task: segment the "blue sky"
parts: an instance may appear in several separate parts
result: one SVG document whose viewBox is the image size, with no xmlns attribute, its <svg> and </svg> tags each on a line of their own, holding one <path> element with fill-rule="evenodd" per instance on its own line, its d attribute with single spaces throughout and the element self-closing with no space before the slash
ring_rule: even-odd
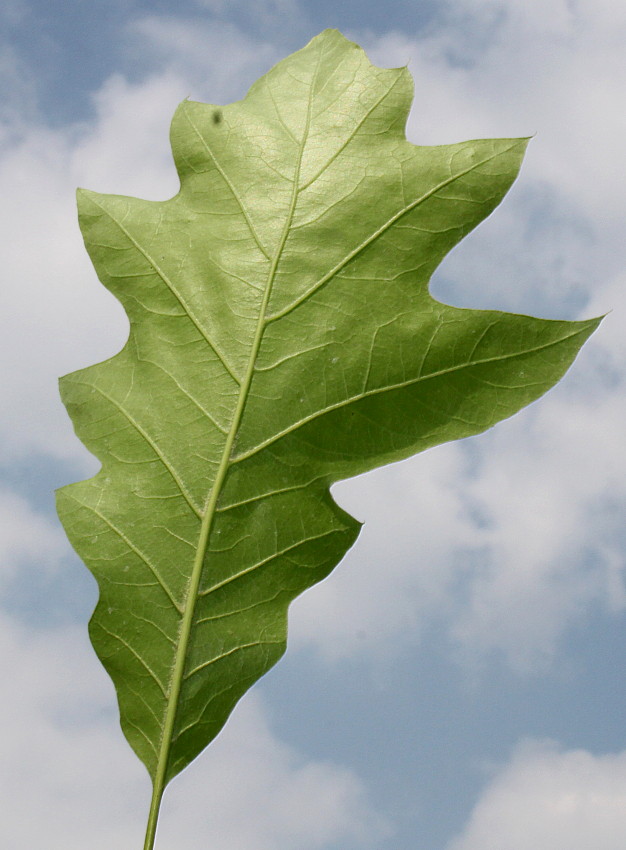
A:
<svg viewBox="0 0 626 850">
<path fill-rule="evenodd" d="M 3 847 L 60 850 L 141 847 L 149 796 L 149 780 L 119 731 L 113 689 L 89 646 L 85 627 L 96 599 L 95 585 L 66 542 L 53 510 L 53 488 L 90 474 L 98 466 L 77 441 L 56 394 L 56 377 L 114 354 L 126 339 L 126 321 L 121 309 L 99 285 L 82 246 L 73 208 L 75 186 L 158 199 L 178 189 L 166 135 L 172 112 L 183 97 L 224 103 L 241 97 L 260 73 L 326 27 L 338 27 L 382 66 L 410 65 L 417 93 L 406 133 L 415 144 L 448 143 L 468 138 L 535 134 L 519 179 L 502 205 L 445 260 L 433 279 L 433 294 L 452 303 L 569 318 L 609 314 L 561 384 L 540 402 L 480 437 L 449 445 L 335 487 L 336 499 L 366 524 L 358 542 L 332 576 L 292 605 L 288 654 L 244 699 L 215 743 L 167 791 L 157 850 L 366 850 L 621 850 L 626 840 L 625 625 L 626 379 L 623 169 L 626 11 L 619 0 L 462 0 L 453 2 L 339 3 L 296 0 L 164 2 L 9 2 L 0 11 L 0 214 L 2 225 L 0 479 L 0 651 L 9 681 L 0 709 L 0 806 Z"/>
</svg>

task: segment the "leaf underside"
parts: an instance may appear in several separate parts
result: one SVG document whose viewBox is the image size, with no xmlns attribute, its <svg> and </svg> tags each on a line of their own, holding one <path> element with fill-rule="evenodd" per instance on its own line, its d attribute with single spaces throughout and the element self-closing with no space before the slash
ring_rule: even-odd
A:
<svg viewBox="0 0 626 850">
<path fill-rule="evenodd" d="M 81 440 L 102 462 L 99 474 L 58 491 L 58 510 L 71 542 L 98 581 L 100 597 L 89 627 L 94 647 L 116 685 L 124 734 L 154 779 L 165 785 L 216 736 L 242 694 L 277 661 L 285 649 L 288 605 L 294 597 L 329 574 L 358 536 L 359 524 L 332 501 L 330 484 L 443 442 L 482 432 L 543 394 L 563 375 L 598 321 L 559 322 L 491 311 L 459 309 L 435 301 L 428 292 L 429 277 L 448 251 L 498 205 L 517 174 L 527 139 L 496 139 L 432 147 L 414 146 L 403 135 L 413 89 L 408 70 L 372 67 L 363 51 L 336 31 L 326 31 L 259 80 L 242 101 L 223 107 L 184 101 L 172 122 L 171 141 L 182 188 L 172 200 L 155 202 L 79 190 L 79 219 L 87 248 L 102 283 L 122 302 L 130 321 L 129 340 L 118 355 L 61 379 L 62 397 Z"/>
</svg>

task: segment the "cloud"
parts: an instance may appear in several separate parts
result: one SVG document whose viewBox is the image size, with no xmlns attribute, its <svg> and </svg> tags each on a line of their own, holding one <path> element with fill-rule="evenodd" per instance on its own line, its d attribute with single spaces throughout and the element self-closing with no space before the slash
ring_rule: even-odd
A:
<svg viewBox="0 0 626 850">
<path fill-rule="evenodd" d="M 144 60 L 160 67 L 161 71 L 177 75 L 186 81 L 188 88 L 186 95 L 193 99 L 223 104 L 240 99 L 251 84 L 283 56 L 275 45 L 258 37 L 253 38 L 245 34 L 236 26 L 227 22 L 213 19 L 203 20 L 190 20 L 177 16 L 148 15 L 140 18 L 127 26 L 127 36 L 140 52 Z M 231 4 L 225 4 L 232 10 Z"/>
<path fill-rule="evenodd" d="M 404 650 L 408 642 L 413 645 L 433 617 L 450 615 L 450 594 L 459 574 L 458 552 L 477 546 L 480 538 L 462 490 L 469 464 L 458 444 L 451 444 L 399 464 L 388 466 L 333 487 L 334 497 L 342 507 L 364 523 L 358 541 L 330 578 L 313 588 L 293 603 L 290 613 L 290 639 L 294 645 L 314 645 L 329 661 L 359 653 L 378 657 Z"/>
<path fill-rule="evenodd" d="M 127 746 L 117 724 L 110 681 L 94 657 L 82 627 L 40 631 L 19 626 L 0 613 L 0 656 L 3 669 L 11 669 L 11 684 L 0 705 L 0 758 L 3 768 L 0 778 L 0 811 L 5 845 L 15 849 L 40 846 L 44 823 L 47 850 L 78 850 L 87 846 L 96 850 L 141 846 L 149 802 L 149 781 L 144 769 Z M 333 763 L 307 759 L 280 741 L 269 727 L 265 710 L 259 699 L 250 696 L 242 702 L 215 744 L 167 789 L 158 843 L 163 850 L 183 846 L 192 850 L 214 846 L 224 850 L 276 850 L 316 850 L 337 845 L 368 849 L 390 832 L 388 824 L 372 807 L 362 783 L 352 771 Z"/>
<path fill-rule="evenodd" d="M 626 178 L 619 164 L 626 125 L 620 105 L 626 80 L 626 69 L 622 60 L 626 18 L 624 10 L 608 0 L 599 6 L 590 0 L 573 3 L 557 0 L 546 3 L 505 3 L 486 0 L 467 0 L 444 6 L 438 28 L 435 24 L 426 37 L 419 39 L 392 32 L 381 38 L 368 38 L 369 55 L 382 64 L 400 65 L 408 61 L 416 82 L 416 104 L 408 126 L 414 141 L 427 144 L 447 143 L 452 139 L 498 136 L 538 135 L 529 152 L 525 174 L 556 189 L 571 208 L 589 213 L 602 228 L 614 229 L 621 219 Z"/>
<path fill-rule="evenodd" d="M 591 388 L 583 395 L 559 393 L 537 405 L 526 417 L 503 424 L 484 440 L 476 478 L 467 482 L 466 495 L 483 519 L 481 538 L 483 558 L 474 571 L 468 587 L 465 605 L 459 611 L 451 633 L 464 647 L 481 652 L 500 650 L 520 670 L 551 661 L 569 625 L 580 623 L 597 603 L 608 612 L 624 610 L 625 539 L 622 519 L 626 498 L 626 459 L 619 428 L 626 415 L 626 404 L 613 389 L 595 392 Z"/>
<path fill-rule="evenodd" d="M 207 755 L 173 786 L 164 813 L 162 832 L 164 847 L 178 847 L 180 823 L 187 822 L 189 837 L 186 844 L 191 850 L 214 846 L 228 850 L 276 850 L 314 850 L 334 846 L 376 847 L 384 837 L 390 836 L 390 826 L 374 809 L 356 775 L 349 770 L 330 762 L 308 761 L 275 738 L 269 728 L 260 703 L 255 698 L 246 698 Z"/>
<path fill-rule="evenodd" d="M 553 743 L 530 741 L 519 746 L 508 765 L 498 771 L 482 794 L 461 834 L 448 845 L 448 850 L 535 850 L 540 847 L 556 850 L 621 850 L 626 841 L 626 822 L 623 815 L 626 804 L 626 752 L 606 755 L 595 755 L 583 750 L 562 751 Z"/>
<path fill-rule="evenodd" d="M 120 734 L 113 731 L 111 715 L 103 717 L 102 710 L 110 699 L 110 686 L 88 646 L 85 630 L 39 631 L 14 625 L 4 613 L 0 619 L 0 652 L 4 669 L 11 669 L 11 685 L 0 707 L 1 726 L 0 753 L 3 769 L 0 781 L 0 807 L 3 824 L 3 837 L 7 847 L 22 848 L 41 844 L 41 828 L 45 823 L 47 847 L 77 849 L 86 844 L 100 850 L 113 846 L 132 846 L 140 841 L 137 812 L 145 810 L 145 780 L 126 752 Z"/>
<path fill-rule="evenodd" d="M 58 566 L 59 560 L 67 552 L 67 543 L 58 526 L 52 524 L 46 517 L 34 512 L 25 500 L 4 488 L 0 488 L 0 593 L 17 577 L 20 568 L 26 569 L 29 563 L 36 562 L 40 563 L 44 571 L 50 573 Z"/>
</svg>

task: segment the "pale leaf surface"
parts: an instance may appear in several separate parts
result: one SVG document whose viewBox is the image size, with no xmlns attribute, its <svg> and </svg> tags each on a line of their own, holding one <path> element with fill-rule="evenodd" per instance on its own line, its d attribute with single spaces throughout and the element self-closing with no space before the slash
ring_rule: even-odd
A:
<svg viewBox="0 0 626 850">
<path fill-rule="evenodd" d="M 482 140 L 429 148 L 411 145 L 403 135 L 413 90 L 408 70 L 374 68 L 360 47 L 328 30 L 259 79 L 243 101 L 222 107 L 184 101 L 174 116 L 171 139 L 182 188 L 173 199 L 159 202 L 79 191 L 79 215 L 86 246 L 103 284 L 122 302 L 130 320 L 130 338 L 119 355 L 62 378 L 62 396 L 81 440 L 103 463 L 96 477 L 62 488 L 58 497 L 59 513 L 73 545 L 97 579 L 101 595 L 90 625 L 91 640 L 117 688 L 123 729 L 134 750 L 162 786 L 192 760 L 220 730 L 238 699 L 285 651 L 288 603 L 328 574 L 356 539 L 360 525 L 333 502 L 328 487 L 334 482 L 447 441 L 479 433 L 538 398 L 562 376 L 597 323 L 549 321 L 505 313 L 459 309 L 436 302 L 428 292 L 429 277 L 448 251 L 497 206 L 517 174 L 526 139 Z"/>
</svg>

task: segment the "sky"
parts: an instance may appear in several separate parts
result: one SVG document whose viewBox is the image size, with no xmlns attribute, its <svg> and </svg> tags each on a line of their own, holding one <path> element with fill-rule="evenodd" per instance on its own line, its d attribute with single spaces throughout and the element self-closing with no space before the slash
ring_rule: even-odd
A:
<svg viewBox="0 0 626 850">
<path fill-rule="evenodd" d="M 179 188 L 168 145 L 168 121 L 183 97 L 222 104 L 241 98 L 257 77 L 326 27 L 337 27 L 382 67 L 408 66 L 415 80 L 415 98 L 406 133 L 415 144 L 444 144 L 479 137 L 533 136 L 519 179 L 500 207 L 446 258 L 431 281 L 434 296 L 456 305 L 571 319 L 608 314 L 564 379 L 550 394 L 483 435 L 443 446 L 332 488 L 338 503 L 365 523 L 360 539 L 332 575 L 292 604 L 288 654 L 242 699 L 221 735 L 166 791 L 156 850 L 590 850 L 622 850 L 626 842 L 626 529 L 626 333 L 624 113 L 626 8 L 621 0 L 452 0 L 376 3 L 366 0 L 183 0 L 177 4 L 136 0 L 7 0 L 0 10 L 0 219 L 3 235 L 0 280 L 0 650 L 6 683 L 0 709 L 0 832 L 6 850 L 104 850 L 141 847 L 150 795 L 149 779 L 120 732 L 113 688 L 89 645 L 86 626 L 97 597 L 94 580 L 70 549 L 54 512 L 53 490 L 94 473 L 99 466 L 76 439 L 57 393 L 57 377 L 111 356 L 126 342 L 127 323 L 120 306 L 100 285 L 84 250 L 76 222 L 75 187 L 155 199 L 171 197 Z"/>
</svg>

